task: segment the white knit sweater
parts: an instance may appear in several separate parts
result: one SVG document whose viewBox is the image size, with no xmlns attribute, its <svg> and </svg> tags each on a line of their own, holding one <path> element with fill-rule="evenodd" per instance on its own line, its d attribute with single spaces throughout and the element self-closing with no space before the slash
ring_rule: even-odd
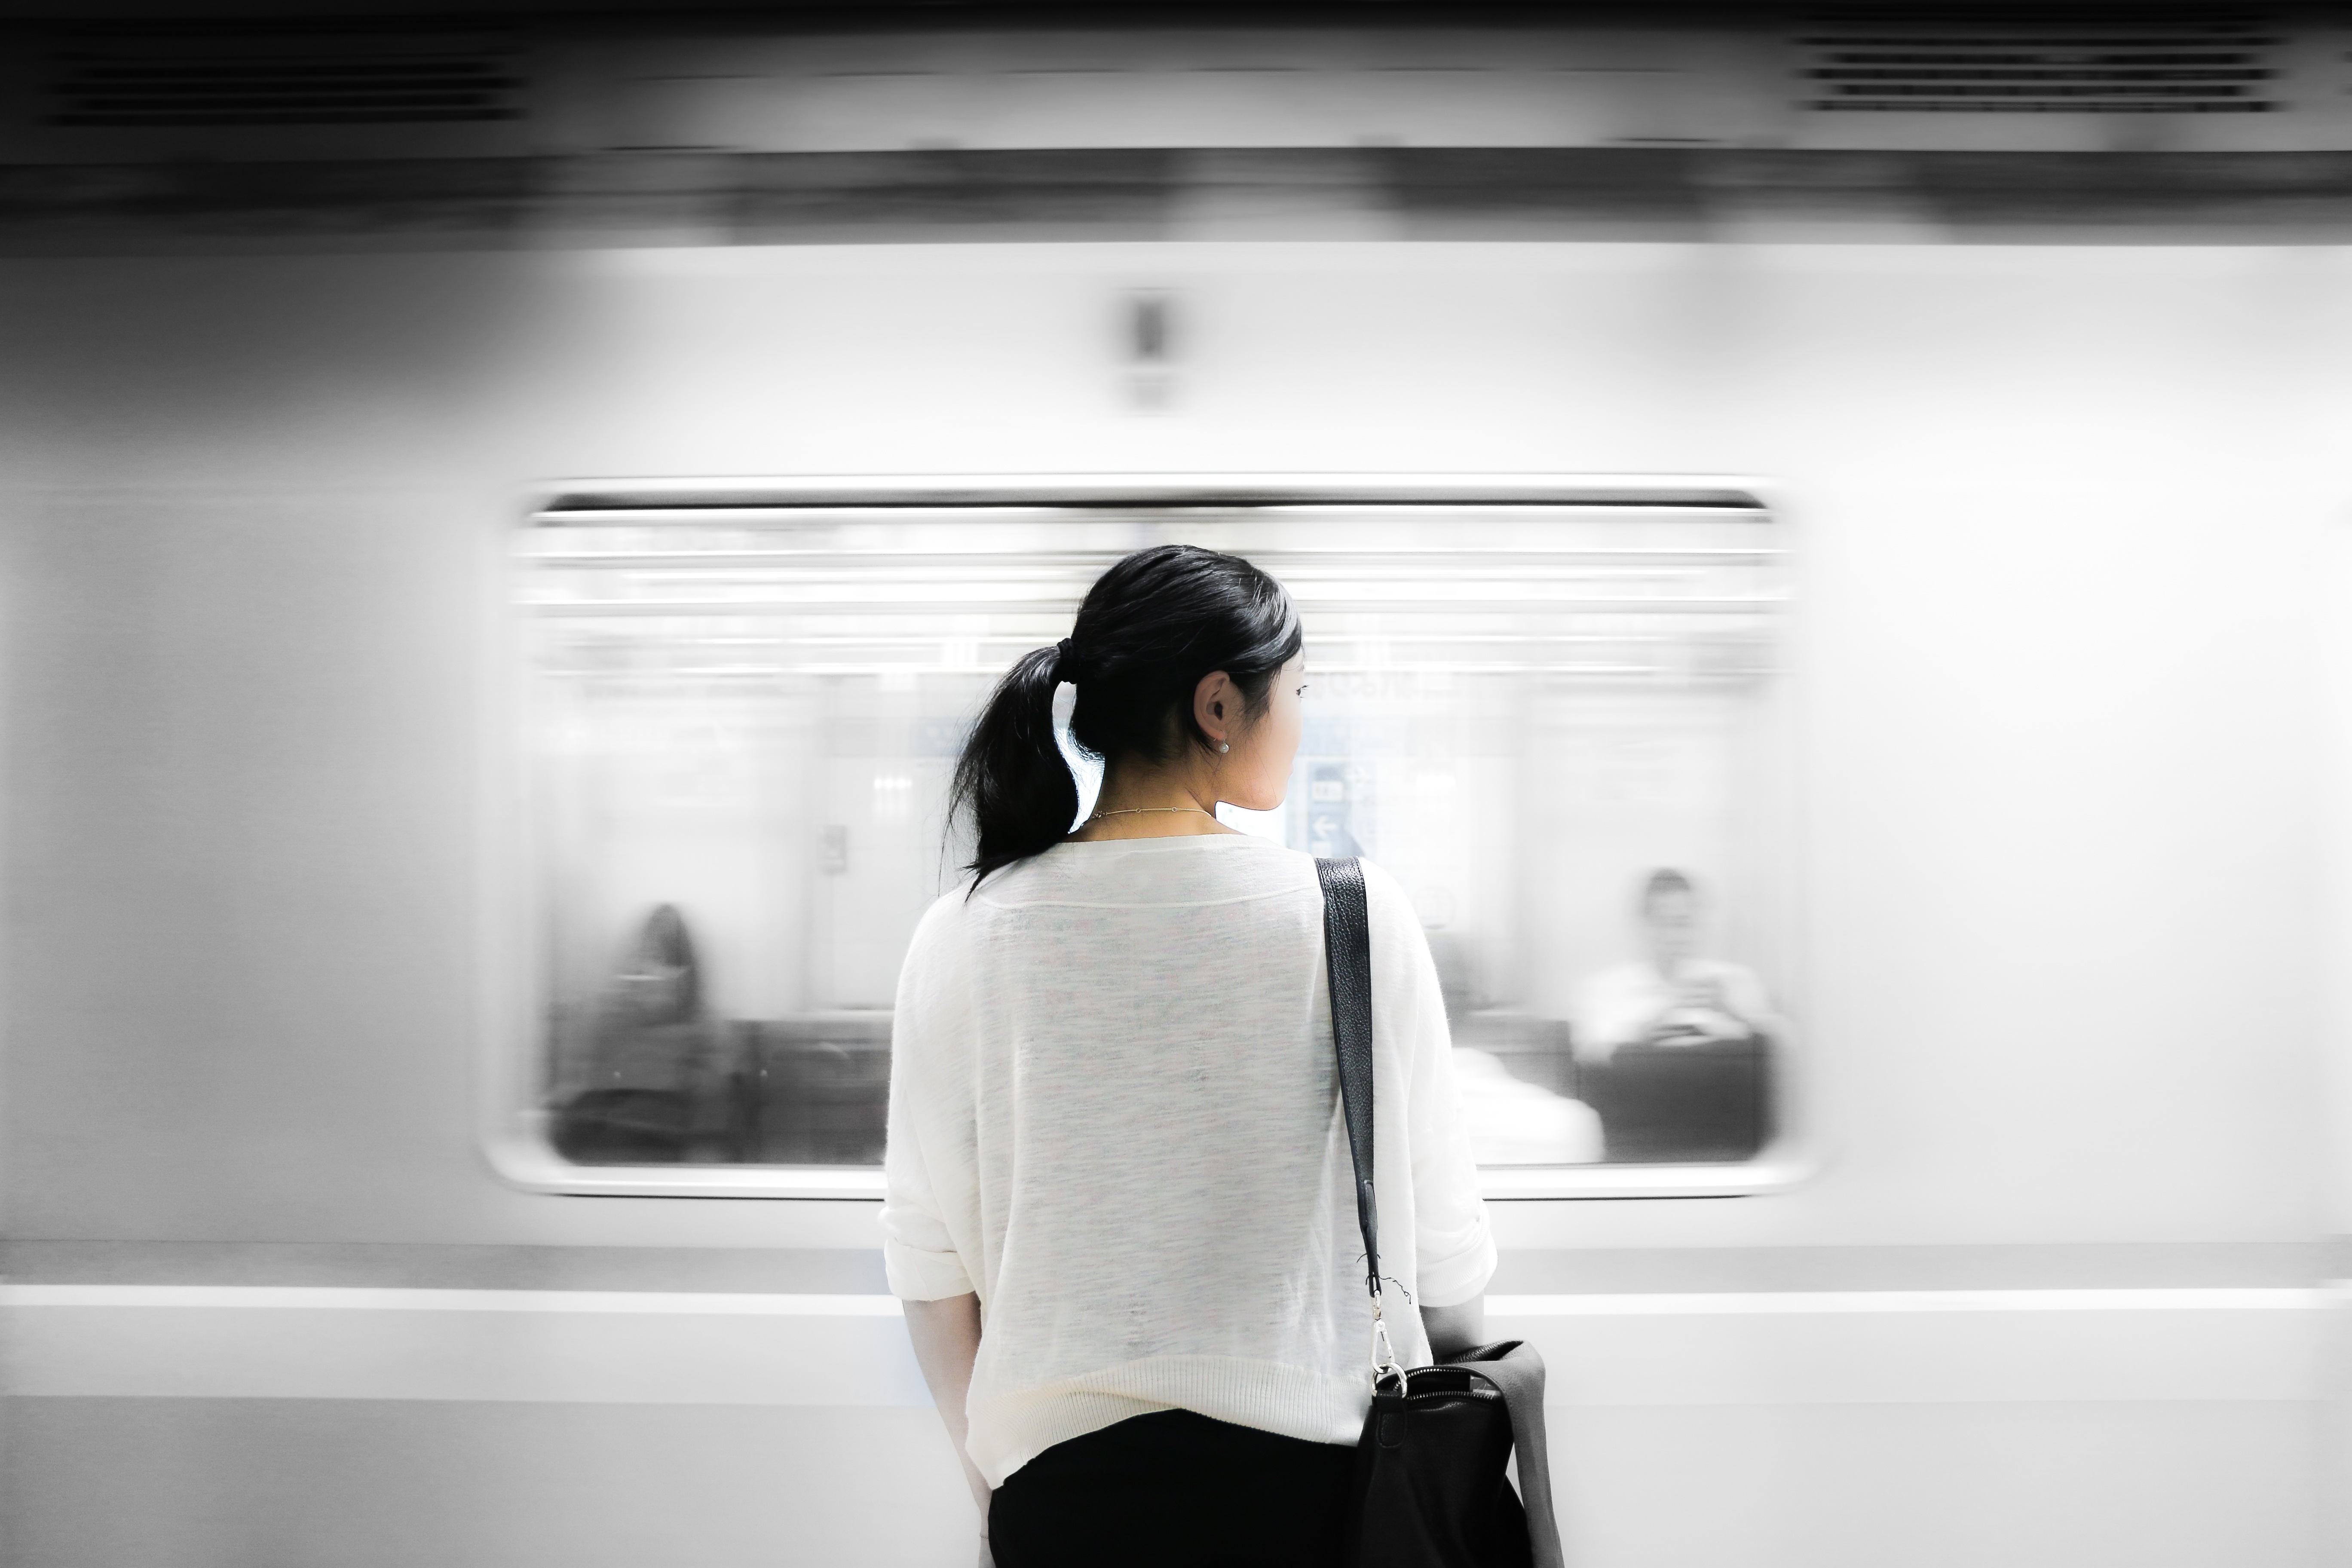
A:
<svg viewBox="0 0 2352 1568">
<path fill-rule="evenodd" d="M 891 1289 L 908 1300 L 979 1292 L 985 1324 L 968 1402 L 970 1455 L 993 1486 L 1049 1446 L 1154 1409 L 1175 1407 L 1317 1442 L 1354 1443 L 1367 1409 L 1370 1319 L 1329 1029 L 1320 894 L 1312 858 L 1251 837 L 1211 836 L 1066 844 L 936 902 L 919 925 L 898 988 L 889 1108 L 885 1254 Z M 1376 1178 L 1390 1332 L 1409 1364 L 1430 1360 L 1414 1303 L 1456 1305 L 1483 1292 L 1496 1258 L 1458 1109 L 1438 982 L 1420 925 L 1392 879 L 1366 864 L 1374 987 Z"/>
</svg>

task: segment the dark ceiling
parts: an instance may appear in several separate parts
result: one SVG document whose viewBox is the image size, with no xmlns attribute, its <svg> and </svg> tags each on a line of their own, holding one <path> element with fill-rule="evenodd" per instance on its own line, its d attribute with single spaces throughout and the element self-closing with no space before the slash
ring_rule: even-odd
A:
<svg viewBox="0 0 2352 1568">
<path fill-rule="evenodd" d="M 446 0 L 0 0 L 0 21 L 87 24 L 113 22 L 231 22 L 236 20 L 428 18 L 478 23 L 509 18 L 541 23 L 628 21 L 676 25 L 730 19 L 824 29 L 852 26 L 951 27 L 1009 26 L 1322 26 L 1442 25 L 1458 26 L 1530 22 L 1700 25 L 1712 21 L 1782 22 L 1799 26 L 1853 21 L 2096 23 L 2242 22 L 2352 16 L 2352 2 L 2256 5 L 2129 0 L 1881 0 L 1875 4 L 1791 5 L 1789 0 L 1497 0 L 1449 5 L 1407 0 L 1180 4 L 1159 0 L 1011 5 L 1000 0 L 848 0 L 661 5 L 647 0 L 500 0 L 469 6 Z"/>
</svg>

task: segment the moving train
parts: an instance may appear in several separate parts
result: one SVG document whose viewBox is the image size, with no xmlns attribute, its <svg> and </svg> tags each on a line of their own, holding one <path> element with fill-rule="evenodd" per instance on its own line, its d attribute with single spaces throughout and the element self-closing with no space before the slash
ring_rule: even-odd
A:
<svg viewBox="0 0 2352 1568">
<path fill-rule="evenodd" d="M 1300 596 L 1315 689 L 1289 801 L 1234 826 L 1394 870 L 1432 934 L 1503 1256 L 1488 1317 L 1549 1362 L 1554 1489 L 1580 1564 L 2294 1565 L 2351 1560 L 2352 904 L 2352 26 L 2329 13 L 2123 8 L 1293 13 L 888 6 L 680 15 L 55 5 L 16 23 L 0 110 L 0 1556 L 30 1568 L 969 1563 L 975 1521 L 879 1268 L 877 1143 L 896 963 L 916 914 L 958 875 L 943 776 L 981 692 L 1126 549 L 1181 538 L 1250 554 Z M 1688 960 L 1706 980 L 1629 1028 L 1626 987 Z"/>
</svg>

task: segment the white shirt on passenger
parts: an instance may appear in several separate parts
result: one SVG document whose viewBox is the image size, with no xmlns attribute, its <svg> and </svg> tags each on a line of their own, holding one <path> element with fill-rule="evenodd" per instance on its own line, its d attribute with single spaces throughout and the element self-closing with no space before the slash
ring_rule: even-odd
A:
<svg viewBox="0 0 2352 1568">
<path fill-rule="evenodd" d="M 1653 962 L 1643 959 L 1615 965 L 1587 976 L 1578 986 L 1571 1021 L 1570 1044 L 1578 1058 L 1604 1062 L 1621 1047 L 1642 1039 L 1655 1026 L 1663 1026 L 1661 1044 L 1689 1044 L 1707 1038 L 1740 1038 L 1769 1028 L 1773 1016 L 1764 986 L 1752 971 L 1735 963 L 1704 959 L 1683 960 L 1673 981 L 1666 979 Z M 1709 985 L 1722 1006 L 1694 1006 L 1680 1004 L 1686 986 Z"/>
<path fill-rule="evenodd" d="M 1316 1442 L 1354 1444 L 1368 1409 L 1371 1319 L 1330 1034 L 1321 898 L 1313 858 L 1256 837 L 1223 835 L 1064 844 L 934 903 L 919 923 L 900 977 L 894 1023 L 883 1247 L 891 1290 L 911 1301 L 979 1292 L 984 1327 L 967 1403 L 969 1453 L 992 1486 L 1048 1447 L 1143 1413 L 1172 1407 Z M 1400 1358 L 1413 1365 L 1432 1359 L 1414 1304 L 1459 1305 L 1484 1291 L 1496 1259 L 1456 1098 L 1445 1016 L 1425 937 L 1395 881 L 1367 863 L 1374 1017 L 1375 1174 L 1387 1321 Z"/>
</svg>

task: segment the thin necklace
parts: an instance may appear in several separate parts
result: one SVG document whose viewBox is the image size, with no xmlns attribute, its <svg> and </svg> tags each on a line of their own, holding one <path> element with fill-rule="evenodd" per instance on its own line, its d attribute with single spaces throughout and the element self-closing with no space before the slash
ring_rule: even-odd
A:
<svg viewBox="0 0 2352 1568">
<path fill-rule="evenodd" d="M 1181 807 L 1144 808 L 1126 808 L 1110 811 L 1098 811 L 1089 816 L 1087 821 L 1090 822 L 1109 816 L 1124 815 L 1194 812 L 1213 816 L 1213 813 L 1196 806 Z"/>
</svg>

